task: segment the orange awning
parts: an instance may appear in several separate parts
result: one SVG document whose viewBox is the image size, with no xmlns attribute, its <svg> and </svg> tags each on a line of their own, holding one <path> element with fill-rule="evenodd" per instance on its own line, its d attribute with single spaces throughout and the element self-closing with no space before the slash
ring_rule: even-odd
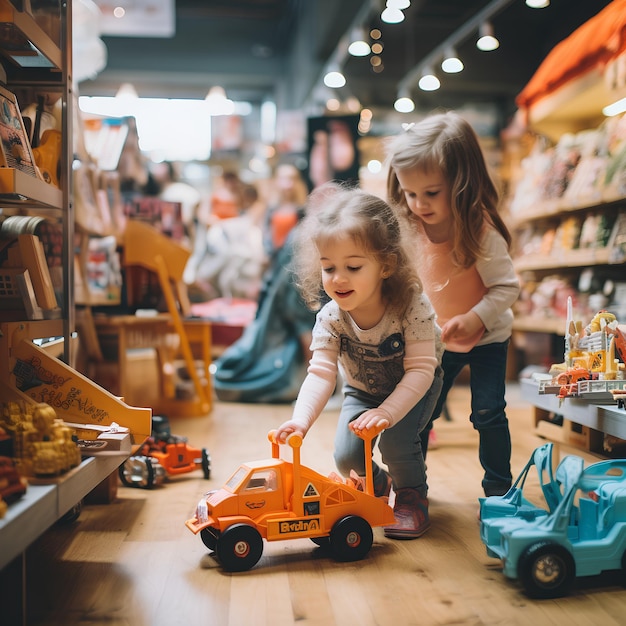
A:
<svg viewBox="0 0 626 626">
<path fill-rule="evenodd" d="M 602 68 L 626 50 L 626 0 L 615 0 L 553 48 L 521 93 L 517 96 L 516 101 L 519 108 L 528 109 L 537 101 L 552 93 L 565 84 L 595 68 Z"/>
</svg>

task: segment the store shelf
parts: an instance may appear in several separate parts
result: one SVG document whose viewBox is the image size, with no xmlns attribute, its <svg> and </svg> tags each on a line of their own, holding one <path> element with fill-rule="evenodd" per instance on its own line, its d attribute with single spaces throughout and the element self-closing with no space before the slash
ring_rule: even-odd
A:
<svg viewBox="0 0 626 626">
<path fill-rule="evenodd" d="M 576 250 L 564 251 L 556 255 L 526 255 L 520 258 L 514 260 L 514 266 L 517 272 L 559 269 L 587 267 L 591 265 L 606 265 L 610 263 L 610 250 L 607 248 L 590 248 Z"/>
<path fill-rule="evenodd" d="M 26 206 L 30 209 L 37 208 L 49 208 L 60 209 L 63 205 L 63 194 L 61 190 L 54 186 L 17 169 L 13 168 L 0 168 L 0 200 L 3 206 L 7 207 L 16 206 Z"/>
<path fill-rule="evenodd" d="M 92 490 L 118 468 L 125 459 L 125 454 L 116 456 L 91 457 L 83 461 L 81 465 L 49 484 L 41 485 L 29 485 L 25 495 L 18 501 L 10 505 L 4 518 L 0 519 L 0 570 L 26 550 L 27 547 L 52 525 L 83 499 Z"/>
<path fill-rule="evenodd" d="M 539 384 L 532 381 L 522 380 L 520 384 L 522 398 L 538 408 L 553 413 L 562 415 L 564 419 L 618 438 L 626 440 L 626 410 L 618 408 L 616 404 L 611 401 L 607 404 L 576 398 L 569 397 L 561 400 L 554 394 L 539 394 Z"/>
<path fill-rule="evenodd" d="M 13 36 L 5 47 L 5 42 L 0 38 L 0 51 L 16 65 L 22 68 L 53 68 L 59 70 L 63 67 L 62 53 L 58 47 L 28 12 L 18 10 L 9 0 L 0 0 L 0 23 L 10 26 L 10 31 Z M 19 39 L 20 34 L 24 41 L 22 46 L 16 46 L 13 42 Z"/>
<path fill-rule="evenodd" d="M 549 333 L 564 336 L 564 331 L 566 327 L 566 320 L 559 318 L 544 318 L 536 316 L 518 316 L 514 319 L 513 330 L 524 332 L 534 332 Z"/>
</svg>

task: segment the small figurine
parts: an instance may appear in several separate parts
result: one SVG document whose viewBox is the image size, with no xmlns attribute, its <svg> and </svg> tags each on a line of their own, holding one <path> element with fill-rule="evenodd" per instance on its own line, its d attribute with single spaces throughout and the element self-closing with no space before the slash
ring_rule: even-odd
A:
<svg viewBox="0 0 626 626">
<path fill-rule="evenodd" d="M 157 415 L 152 417 L 152 435 L 119 468 L 119 475 L 122 485 L 148 489 L 164 482 L 168 476 L 177 475 L 202 469 L 205 480 L 210 478 L 210 456 L 205 448 L 200 449 L 189 446 L 186 438 L 172 435 L 167 417 Z"/>
</svg>

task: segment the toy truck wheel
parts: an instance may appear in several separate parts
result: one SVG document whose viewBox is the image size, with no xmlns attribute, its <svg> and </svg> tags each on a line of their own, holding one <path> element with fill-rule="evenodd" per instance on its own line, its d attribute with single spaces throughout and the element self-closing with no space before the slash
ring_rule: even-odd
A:
<svg viewBox="0 0 626 626">
<path fill-rule="evenodd" d="M 567 595 L 575 578 L 575 563 L 573 557 L 567 549 L 560 545 L 552 542 L 538 542 L 527 547 L 519 557 L 518 566 L 518 576 L 527 593 L 530 597 L 544 599 L 561 597 Z"/>
<path fill-rule="evenodd" d="M 203 474 L 205 479 L 209 479 L 211 471 L 211 461 L 210 456 L 207 450 L 204 447 L 202 450 L 201 467 L 202 465 Z"/>
<path fill-rule="evenodd" d="M 218 539 L 219 539 L 219 532 L 212 528 L 205 528 L 200 531 L 200 536 L 202 541 L 207 548 L 212 551 L 215 551 Z"/>
<path fill-rule="evenodd" d="M 223 567 L 226 571 L 235 572 L 250 570 L 259 560 L 262 554 L 263 548 L 263 541 L 261 536 L 255 528 L 246 524 L 237 524 L 230 527 L 222 533 L 217 541 L 216 548 L 217 555 Z"/>
<path fill-rule="evenodd" d="M 155 479 L 154 472 L 154 468 L 150 458 L 142 455 L 130 456 L 119 468 L 119 476 L 123 486 L 149 489 L 153 487 Z"/>
<path fill-rule="evenodd" d="M 357 516 L 348 516 L 336 522 L 330 534 L 330 545 L 336 559 L 340 561 L 355 561 L 364 558 L 371 548 L 373 541 L 373 534 L 372 529 L 368 522 L 362 518 Z"/>
</svg>

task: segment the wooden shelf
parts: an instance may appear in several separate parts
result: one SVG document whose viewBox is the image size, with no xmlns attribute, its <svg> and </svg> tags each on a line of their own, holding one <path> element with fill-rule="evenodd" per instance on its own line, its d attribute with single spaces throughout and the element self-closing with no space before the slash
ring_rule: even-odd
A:
<svg viewBox="0 0 626 626">
<path fill-rule="evenodd" d="M 83 461 L 81 465 L 60 477 L 53 484 L 41 485 L 29 485 L 25 495 L 18 501 L 10 505 L 4 518 L 0 519 L 0 570 L 25 551 L 27 547 L 52 525 L 76 505 L 91 491 L 117 469 L 126 458 L 126 455 L 91 457 Z"/>
<path fill-rule="evenodd" d="M 566 325 L 565 319 L 555 318 L 543 318 L 535 316 L 516 316 L 513 323 L 513 331 L 528 332 L 550 333 L 564 336 L 564 332 Z"/>
<path fill-rule="evenodd" d="M 3 206 L 26 206 L 30 208 L 49 208 L 60 209 L 63 205 L 63 194 L 61 190 L 54 186 L 17 169 L 13 168 L 0 168 L 0 200 Z"/>
<path fill-rule="evenodd" d="M 60 71 L 63 66 L 62 53 L 58 47 L 28 12 L 18 10 L 9 0 L 0 0 L 0 22 L 7 24 L 12 24 L 14 29 L 21 33 L 25 39 L 33 45 L 37 52 L 27 48 L 20 55 L 20 50 L 8 49 L 3 49 L 0 43 L 2 54 L 13 61 L 13 63 L 23 68 L 53 68 Z"/>
<path fill-rule="evenodd" d="M 514 260 L 514 266 L 517 272 L 588 267 L 592 265 L 606 265 L 610 264 L 610 249 L 607 247 L 603 248 L 591 248 L 565 251 L 561 251 L 559 254 L 543 255 L 525 255 L 522 257 Z"/>
</svg>

